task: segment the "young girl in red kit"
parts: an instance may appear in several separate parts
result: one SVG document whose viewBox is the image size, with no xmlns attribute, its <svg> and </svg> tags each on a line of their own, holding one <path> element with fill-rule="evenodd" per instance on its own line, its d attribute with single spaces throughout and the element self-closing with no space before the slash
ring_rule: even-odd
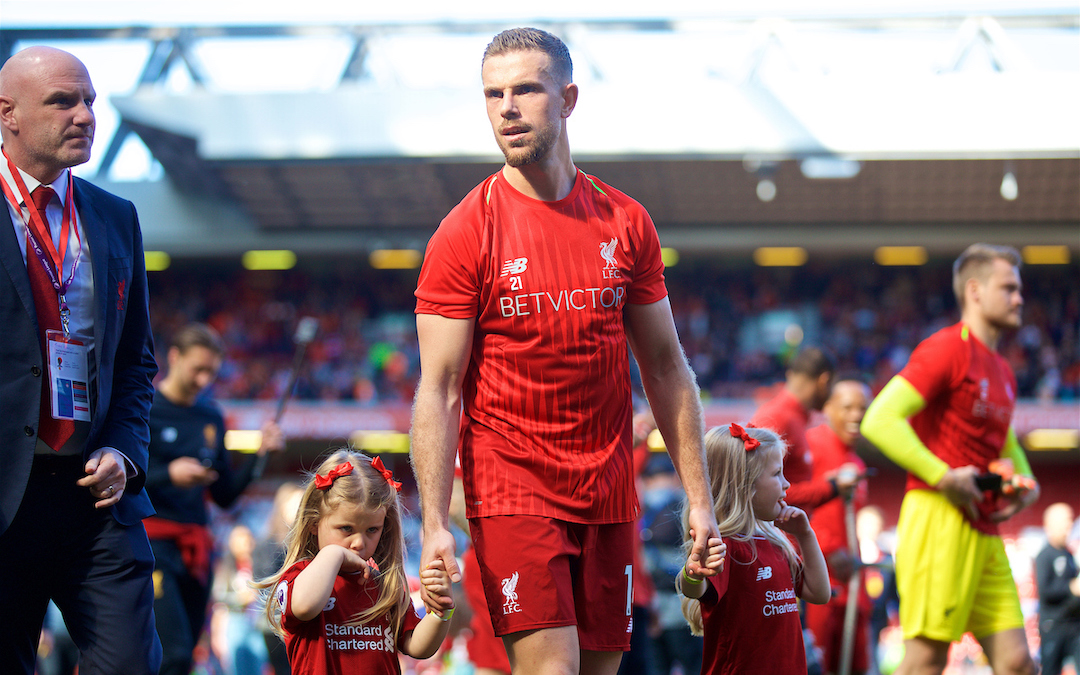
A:
<svg viewBox="0 0 1080 675">
<path fill-rule="evenodd" d="M 380 461 L 350 450 L 339 450 L 325 460 L 307 483 L 295 522 L 287 538 L 287 555 L 281 571 L 259 585 L 274 589 L 266 607 L 267 618 L 284 639 L 293 675 L 327 675 L 349 673 L 400 675 L 398 651 L 421 660 L 433 656 L 445 637 L 454 605 L 448 576 L 439 560 L 421 573 L 421 581 L 442 603 L 442 617 L 432 612 L 421 618 L 412 605 L 403 564 L 405 552 L 398 492 L 401 486 Z"/>
<path fill-rule="evenodd" d="M 690 572 L 687 564 L 675 584 L 684 596 L 683 611 L 694 633 L 705 637 L 702 675 L 759 673 L 805 675 L 807 668 L 797 599 L 822 605 L 831 597 L 826 564 L 806 513 L 783 502 L 789 485 L 783 474 L 784 443 L 774 431 L 760 428 L 745 429 L 733 424 L 712 429 L 705 435 L 705 448 L 718 526 L 727 547 L 725 564 L 718 575 L 706 578 Z M 799 556 L 785 532 L 796 540 L 803 555 Z"/>
</svg>

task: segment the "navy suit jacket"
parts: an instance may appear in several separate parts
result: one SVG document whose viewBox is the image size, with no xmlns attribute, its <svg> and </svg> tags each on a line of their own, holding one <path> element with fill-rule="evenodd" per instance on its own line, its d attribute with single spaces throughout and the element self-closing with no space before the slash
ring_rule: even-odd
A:
<svg viewBox="0 0 1080 675">
<path fill-rule="evenodd" d="M 94 316 L 94 353 L 96 376 L 91 395 L 92 422 L 83 458 L 102 447 L 113 447 L 125 454 L 138 470 L 134 477 L 129 473 L 125 494 L 111 510 L 118 523 L 132 525 L 154 512 L 143 486 L 148 462 L 149 429 L 147 419 L 153 396 L 152 380 L 157 371 L 149 319 L 148 296 L 142 237 L 134 205 L 77 177 L 74 184 L 75 201 L 89 247 L 92 263 L 96 310 Z M 30 474 L 37 437 L 41 385 L 47 372 L 40 349 L 36 314 L 27 271 L 7 206 L 0 208 L 0 535 L 7 529 L 19 508 Z"/>
</svg>

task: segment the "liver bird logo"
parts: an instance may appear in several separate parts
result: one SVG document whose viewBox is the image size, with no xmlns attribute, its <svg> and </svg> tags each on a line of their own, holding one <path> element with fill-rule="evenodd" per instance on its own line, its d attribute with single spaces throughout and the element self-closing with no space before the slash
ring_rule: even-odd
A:
<svg viewBox="0 0 1080 675">
<path fill-rule="evenodd" d="M 599 255 L 605 260 L 606 264 L 604 269 L 618 269 L 618 264 L 615 258 L 615 252 L 619 242 L 615 236 L 609 242 L 599 242 Z"/>
<path fill-rule="evenodd" d="M 515 571 L 512 576 L 501 581 L 502 587 L 502 592 L 508 603 L 516 603 L 518 599 L 516 591 L 519 575 L 517 571 Z"/>
</svg>

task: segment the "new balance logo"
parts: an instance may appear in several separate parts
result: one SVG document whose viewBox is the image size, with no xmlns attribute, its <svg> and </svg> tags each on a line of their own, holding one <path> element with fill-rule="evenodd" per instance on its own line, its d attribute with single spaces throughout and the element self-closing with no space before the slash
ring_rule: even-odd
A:
<svg viewBox="0 0 1080 675">
<path fill-rule="evenodd" d="M 529 258 L 523 257 L 504 261 L 501 270 L 500 277 L 504 277 L 512 275 L 520 275 L 526 271 Z"/>
<path fill-rule="evenodd" d="M 759 569 L 757 575 L 756 580 L 759 581 L 769 579 L 772 577 L 772 570 L 771 566 L 766 566 Z"/>
</svg>

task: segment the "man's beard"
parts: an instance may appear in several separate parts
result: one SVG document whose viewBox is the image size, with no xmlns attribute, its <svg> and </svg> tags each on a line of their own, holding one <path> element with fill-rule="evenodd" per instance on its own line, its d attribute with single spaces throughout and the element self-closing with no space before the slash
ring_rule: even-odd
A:
<svg viewBox="0 0 1080 675">
<path fill-rule="evenodd" d="M 506 144 L 500 136 L 499 140 L 500 148 L 503 152 L 508 166 L 515 168 L 536 163 L 545 158 L 554 146 L 558 137 L 558 125 L 550 125 L 540 128 L 533 128 L 534 140 L 530 143 L 523 146 L 511 147 Z"/>
</svg>

